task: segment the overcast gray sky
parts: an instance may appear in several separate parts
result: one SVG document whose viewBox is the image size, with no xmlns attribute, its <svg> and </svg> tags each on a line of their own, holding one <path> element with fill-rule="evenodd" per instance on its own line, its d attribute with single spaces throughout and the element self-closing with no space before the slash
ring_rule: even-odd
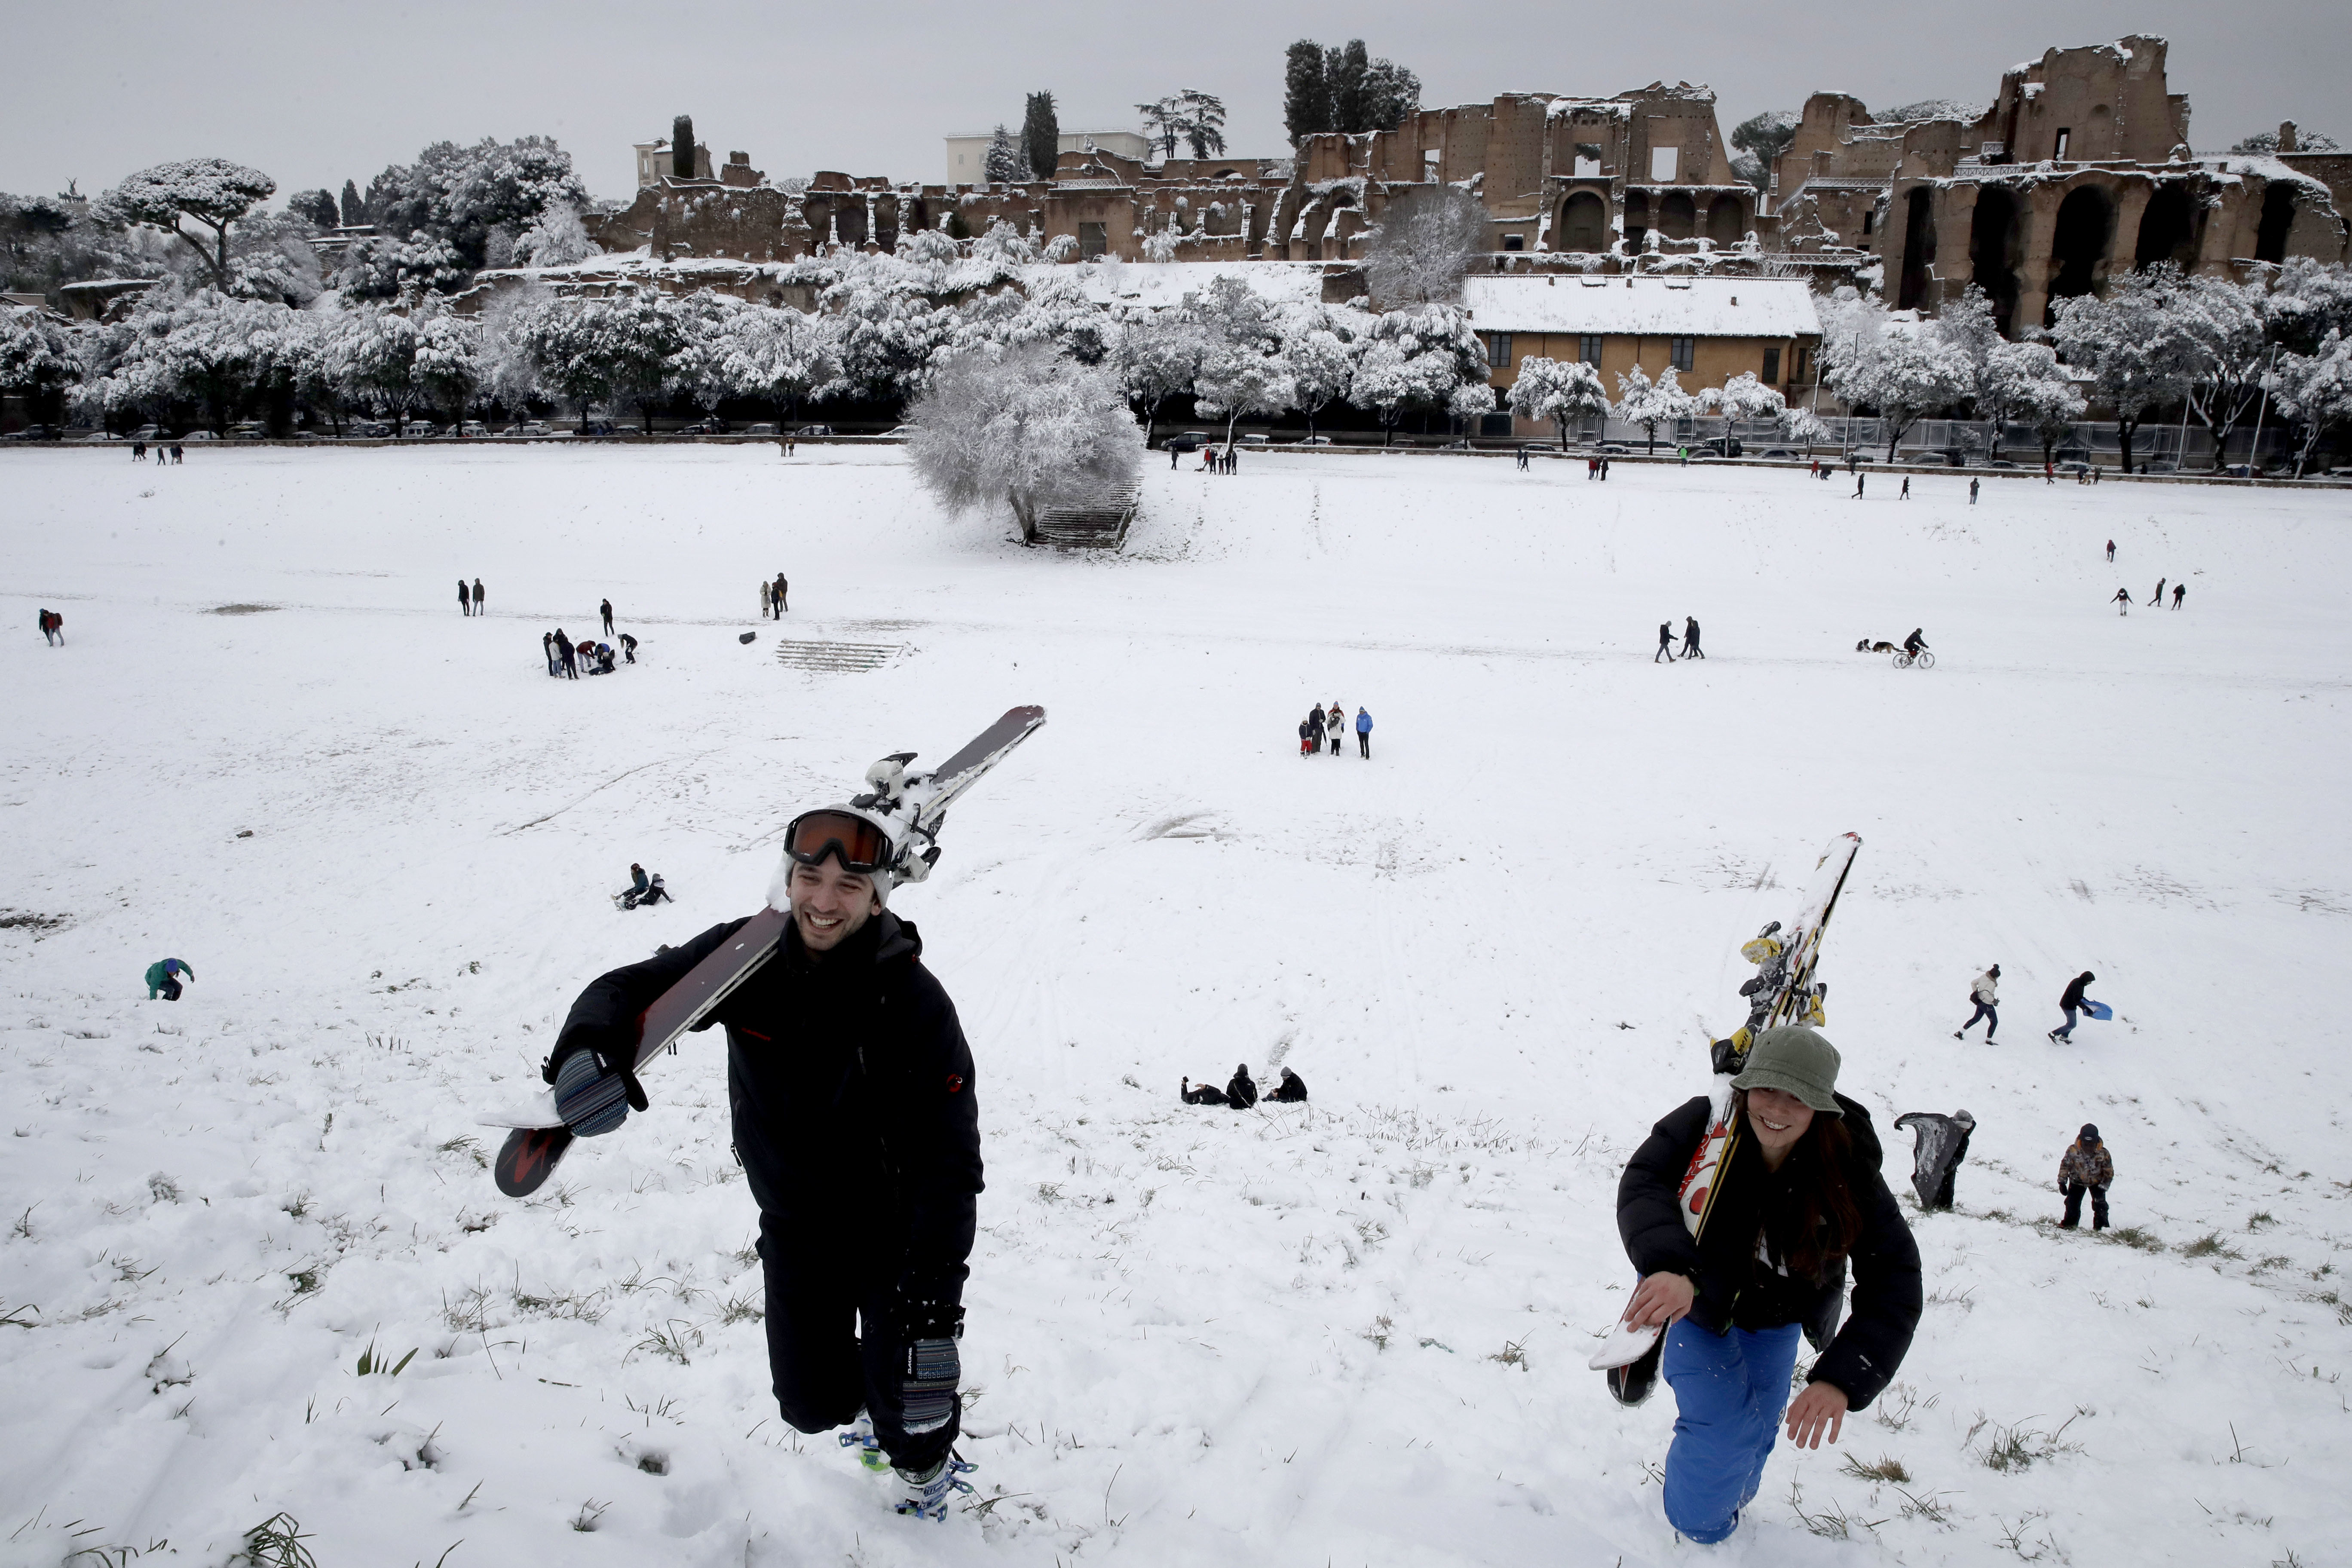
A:
<svg viewBox="0 0 2352 1568">
<path fill-rule="evenodd" d="M 1805 8 L 1718 3 L 1574 6 L 1555 3 L 1134 5 L 1109 0 L 1031 0 L 1024 5 L 565 0 L 556 5 L 243 0 L 214 5 L 6 2 L 0 34 L 14 61 L 0 104 L 0 190 L 101 190 L 133 170 L 174 157 L 220 155 L 266 170 L 285 192 L 368 177 L 434 141 L 551 133 L 571 152 L 593 194 L 622 197 L 635 188 L 630 143 L 667 133 L 673 114 L 689 111 L 706 145 L 744 150 L 772 176 L 828 168 L 934 183 L 943 178 L 941 136 L 1019 121 L 1026 91 L 1052 89 L 1065 130 L 1134 127 L 1134 103 L 1190 88 L 1223 96 L 1234 154 L 1280 154 L 1282 50 L 1298 37 L 1339 43 L 1352 36 L 1420 74 L 1427 106 L 1485 100 L 1509 89 L 1604 95 L 1660 79 L 1713 85 L 1725 129 L 1763 108 L 1797 108 L 1814 89 L 1845 89 L 1878 108 L 1933 97 L 1989 100 L 2004 68 L 2054 45 L 2094 44 L 2132 30 L 2169 37 L 2171 89 L 2191 95 L 2193 141 L 2206 150 L 2287 119 L 2347 138 L 2344 12 L 2318 0 L 2151 0 L 2130 10 L 2077 0 L 1985 0 L 1914 8 L 1931 19 L 1906 28 L 1901 5 Z"/>
</svg>

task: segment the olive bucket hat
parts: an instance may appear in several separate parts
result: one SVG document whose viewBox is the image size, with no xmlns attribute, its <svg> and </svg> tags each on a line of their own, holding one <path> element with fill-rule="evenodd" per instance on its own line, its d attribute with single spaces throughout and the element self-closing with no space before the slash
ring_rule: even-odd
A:
<svg viewBox="0 0 2352 1568">
<path fill-rule="evenodd" d="M 1742 1071 L 1731 1080 L 1738 1089 L 1775 1089 L 1795 1096 L 1818 1113 L 1841 1116 L 1843 1112 L 1833 1093 L 1841 1058 L 1838 1050 L 1814 1029 L 1798 1025 L 1769 1028 L 1757 1036 Z"/>
</svg>

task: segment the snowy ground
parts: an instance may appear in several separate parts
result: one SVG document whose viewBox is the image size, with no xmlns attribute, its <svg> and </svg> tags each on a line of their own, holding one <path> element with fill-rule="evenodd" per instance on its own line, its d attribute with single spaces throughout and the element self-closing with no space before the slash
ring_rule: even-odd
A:
<svg viewBox="0 0 2352 1568">
<path fill-rule="evenodd" d="M 895 453 L 729 449 L 200 453 L 165 471 L 103 452 L 24 452 L 0 462 L 8 920 L 0 935 L 1 1193 L 0 1564 L 223 1559 L 281 1510 L 327 1568 L 469 1563 L 1682 1563 L 1656 1498 L 1673 1402 L 1620 1413 L 1582 1363 L 1627 1283 L 1612 1214 L 1619 1165 L 1651 1122 L 1704 1082 L 1700 1024 L 1736 1017 L 1737 942 L 1784 907 L 1832 833 L 1865 839 L 1825 967 L 1848 1088 L 1880 1113 L 1968 1107 L 1980 1121 L 1957 1212 L 1918 1224 L 1933 1297 L 1897 1389 L 1832 1452 L 1778 1456 L 1731 1563 L 2340 1562 L 2352 1436 L 2345 1030 L 2322 987 L 2352 938 L 2352 846 L 2343 827 L 2352 544 L 2340 496 L 1992 481 L 1973 510 L 1954 479 L 1860 503 L 1793 473 L 1622 466 L 1603 488 L 1575 464 L 1251 455 L 1236 478 L 1150 470 L 1146 519 L 1120 560 L 1032 554 L 924 502 Z M 758 906 L 781 822 L 896 748 L 940 756 L 1009 705 L 1046 704 L 1050 726 L 954 813 L 940 876 L 904 895 L 976 1051 L 989 1163 L 965 1354 L 985 1517 L 913 1524 L 834 1445 L 782 1428 L 767 1394 L 751 1209 L 724 1134 L 721 1053 L 706 1036 L 654 1071 L 655 1111 L 576 1154 L 542 1202 L 500 1200 L 471 1110 L 523 1092 L 571 996 L 593 974 Z M 2054 1232 L 2056 1159 L 2084 1119 L 2109 1135 L 2124 1239 Z M 904 647 L 866 674 L 782 668 L 754 595 L 779 568 L 793 579 L 791 634 Z M 587 634 L 610 594 L 645 662 L 612 679 L 548 682 L 538 634 Z M 1179 1074 L 1222 1081 L 1236 1062 L 1302 1072 L 1314 1103 L 1238 1114 L 1177 1104 Z M 1296 757 L 1299 711 L 1334 699 L 1377 717 L 1375 760 Z M 2000 1042 L 1954 1045 L 1969 977 L 1994 960 L 2006 974 Z M 2052 1048 L 2057 991 L 2084 967 L 2119 1016 Z M 667 874 L 677 908 L 621 915 L 605 901 L 633 858 Z M 1942 662 L 1921 673 L 1850 650 L 1918 625 Z M 1656 623 L 1703 622 L 1706 663 L 1652 665 Z M 140 971 L 168 953 L 200 977 L 177 1006 L 144 1001 Z M 2191 585 L 2179 614 L 2102 605 L 2163 575 Z M 488 584 L 487 620 L 448 606 L 459 574 Z M 65 614 L 64 650 L 31 632 L 40 605 Z"/>
</svg>

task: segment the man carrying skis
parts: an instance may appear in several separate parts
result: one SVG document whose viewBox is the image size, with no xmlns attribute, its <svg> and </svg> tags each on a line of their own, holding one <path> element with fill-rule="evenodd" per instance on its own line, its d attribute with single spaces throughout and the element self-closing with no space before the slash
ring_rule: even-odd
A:
<svg viewBox="0 0 2352 1568">
<path fill-rule="evenodd" d="M 847 805 L 804 813 L 785 830 L 785 861 L 769 900 L 793 917 L 774 954 L 697 1026 L 726 1026 L 734 1145 L 758 1207 L 772 1386 L 784 1418 L 803 1434 L 855 1425 L 844 1440 L 871 1469 L 893 1467 L 905 1488 L 898 1510 L 940 1519 L 966 1466 L 952 1451 L 960 1427 L 961 1300 L 982 1177 L 972 1061 L 951 1002 L 922 963 L 919 934 L 887 910 L 896 847 L 875 815 Z M 718 925 L 687 944 L 599 977 L 577 999 L 545 1068 L 567 1126 L 581 1136 L 610 1132 L 646 1100 L 630 1069 L 643 1012 L 746 923 Z"/>
</svg>

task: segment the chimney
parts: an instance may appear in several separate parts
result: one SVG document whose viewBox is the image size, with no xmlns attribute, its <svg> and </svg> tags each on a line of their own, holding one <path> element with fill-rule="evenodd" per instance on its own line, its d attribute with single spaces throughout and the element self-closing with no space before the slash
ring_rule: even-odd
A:
<svg viewBox="0 0 2352 1568">
<path fill-rule="evenodd" d="M 2291 121 L 2282 121 L 2278 129 L 2276 151 L 2283 153 L 2298 152 L 2296 123 Z"/>
</svg>

